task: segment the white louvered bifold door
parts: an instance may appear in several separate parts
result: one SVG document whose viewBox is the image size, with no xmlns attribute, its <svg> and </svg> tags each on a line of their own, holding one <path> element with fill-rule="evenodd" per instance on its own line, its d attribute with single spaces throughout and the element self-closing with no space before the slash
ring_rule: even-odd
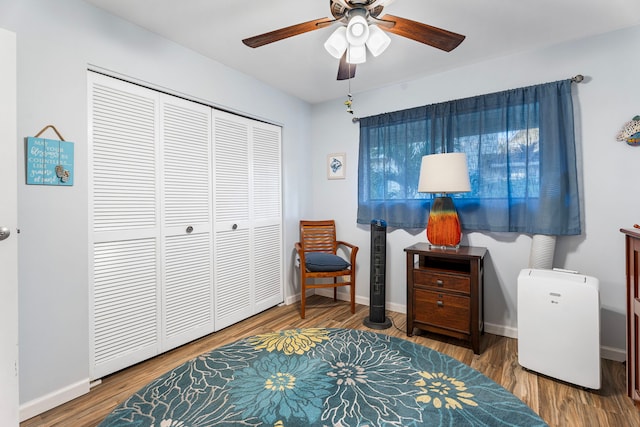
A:
<svg viewBox="0 0 640 427">
<path fill-rule="evenodd" d="M 283 248 L 281 200 L 281 127 L 258 122 L 253 122 L 252 155 L 252 181 L 253 243 L 252 247 L 254 264 L 254 292 L 255 314 L 283 302 Z"/>
<path fill-rule="evenodd" d="M 90 263 L 91 375 L 93 380 L 157 354 L 160 292 L 160 272 L 159 265 L 160 251 L 159 186 L 157 180 L 157 124 L 158 110 L 157 95 L 145 89 L 89 72 L 89 167 Z"/>
<path fill-rule="evenodd" d="M 218 330 L 253 315 L 250 269 L 251 257 L 250 251 L 249 186 L 250 180 L 249 157 L 250 128 L 248 120 L 234 115 L 213 110 L 213 139 L 215 179 L 214 192 L 214 280 L 215 328 Z"/>
<path fill-rule="evenodd" d="M 161 98 L 161 128 L 160 137 L 162 150 L 163 254 L 163 300 L 162 311 L 163 321 L 162 352 L 214 331 L 213 313 L 211 211 L 211 184 L 211 108 L 164 94 Z"/>
<path fill-rule="evenodd" d="M 214 164 L 215 171 L 214 200 L 214 240 L 215 326 L 218 330 L 244 319 L 258 312 L 282 302 L 283 286 L 281 214 L 280 139 L 280 128 L 238 116 L 214 110 L 213 116 Z"/>
</svg>

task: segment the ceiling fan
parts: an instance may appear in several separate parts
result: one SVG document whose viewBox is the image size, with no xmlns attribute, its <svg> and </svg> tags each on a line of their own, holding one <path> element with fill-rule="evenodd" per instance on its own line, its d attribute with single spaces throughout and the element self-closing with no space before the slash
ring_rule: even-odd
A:
<svg viewBox="0 0 640 427">
<path fill-rule="evenodd" d="M 255 48 L 294 36 L 340 23 L 341 25 L 329 38 L 325 44 L 325 48 L 336 58 L 340 58 L 337 80 L 352 79 L 355 75 L 356 64 L 365 62 L 367 48 L 375 56 L 379 55 L 388 45 L 390 40 L 382 30 L 423 43 L 448 52 L 454 49 L 465 39 L 463 35 L 404 18 L 387 14 L 381 16 L 384 8 L 394 0 L 329 0 L 331 13 L 334 18 L 322 18 L 290 26 L 244 39 L 242 42 L 249 47 Z"/>
</svg>

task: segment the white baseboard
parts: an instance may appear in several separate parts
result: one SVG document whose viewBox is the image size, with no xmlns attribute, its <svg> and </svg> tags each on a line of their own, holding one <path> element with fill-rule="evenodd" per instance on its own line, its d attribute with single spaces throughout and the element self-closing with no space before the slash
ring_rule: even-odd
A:
<svg viewBox="0 0 640 427">
<path fill-rule="evenodd" d="M 601 358 L 618 362 L 622 362 L 626 361 L 626 350 L 622 349 L 605 346 L 601 346 Z"/>
<path fill-rule="evenodd" d="M 315 290 L 315 294 L 329 298 L 333 298 L 333 288 L 319 288 Z M 350 301 L 350 296 L 348 292 L 340 292 L 340 289 L 337 293 L 337 299 L 343 301 Z M 356 303 L 363 305 L 369 305 L 369 298 L 363 297 L 356 295 Z"/>
<path fill-rule="evenodd" d="M 502 325 L 493 324 L 485 322 L 484 326 L 485 326 L 484 330 L 488 333 L 501 336 L 517 339 L 517 328 L 510 327 Z"/>
<path fill-rule="evenodd" d="M 386 302 L 385 306 L 386 310 L 387 310 L 404 314 L 406 313 L 406 305 L 399 304 Z M 317 289 L 316 294 L 327 297 L 333 298 L 333 290 L 330 288 L 324 288 L 322 289 Z M 369 297 L 356 296 L 356 303 L 359 304 L 369 306 L 370 302 Z M 349 293 L 343 292 L 338 291 L 337 298 L 343 301 L 349 301 L 350 297 Z"/>
<path fill-rule="evenodd" d="M 517 328 L 508 326 L 489 323 L 485 322 L 485 332 L 500 336 L 517 339 L 518 335 Z M 601 346 L 601 357 L 608 360 L 622 362 L 626 360 L 626 350 L 612 347 Z M 404 314 L 406 313 L 406 305 L 391 303 L 387 303 L 386 308 L 388 310 Z M 333 297 L 333 289 L 327 288 L 325 289 L 316 289 L 315 293 L 319 295 L 331 298 Z M 369 305 L 369 298 L 356 296 L 356 303 L 364 305 Z M 349 294 L 345 292 L 338 292 L 337 297 L 340 300 L 349 301 Z M 291 303 L 299 301 L 299 296 L 295 296 Z"/>
<path fill-rule="evenodd" d="M 517 339 L 518 337 L 518 333 L 517 328 L 487 323 L 485 321 L 485 332 L 501 336 Z M 605 359 L 620 362 L 626 361 L 626 350 L 622 349 L 605 346 L 600 346 L 600 356 Z"/>
<path fill-rule="evenodd" d="M 90 388 L 90 382 L 88 378 L 63 388 L 50 393 L 46 395 L 20 405 L 19 412 L 20 422 L 24 421 L 35 416 L 45 412 L 53 408 L 70 401 L 89 392 Z"/>
<path fill-rule="evenodd" d="M 290 305 L 295 303 L 300 300 L 299 294 L 297 294 L 295 295 L 286 297 L 284 300 L 284 304 L 286 305 Z"/>
<path fill-rule="evenodd" d="M 387 302 L 386 305 L 386 309 L 397 313 L 406 314 L 406 305 L 394 303 L 391 303 Z M 369 304 L 368 300 L 367 302 L 367 306 Z"/>
</svg>

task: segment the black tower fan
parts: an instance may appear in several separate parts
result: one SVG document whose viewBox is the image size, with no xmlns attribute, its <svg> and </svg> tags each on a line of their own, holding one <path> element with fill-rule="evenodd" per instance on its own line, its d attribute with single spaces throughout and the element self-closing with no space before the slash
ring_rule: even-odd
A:
<svg viewBox="0 0 640 427">
<path fill-rule="evenodd" d="M 385 220 L 377 220 L 373 219 L 371 223 L 371 250 L 370 273 L 370 315 L 363 320 L 364 325 L 373 329 L 386 329 L 392 326 L 391 320 L 385 316 L 385 292 L 386 270 L 386 232 L 387 226 Z"/>
</svg>

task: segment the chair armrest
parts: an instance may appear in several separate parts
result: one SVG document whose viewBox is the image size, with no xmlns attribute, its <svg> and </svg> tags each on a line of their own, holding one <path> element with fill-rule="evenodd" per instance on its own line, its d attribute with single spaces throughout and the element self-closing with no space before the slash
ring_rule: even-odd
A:
<svg viewBox="0 0 640 427">
<path fill-rule="evenodd" d="M 358 250 L 358 247 L 350 243 L 342 241 L 337 240 L 336 243 L 338 245 L 342 245 L 348 247 L 353 250 L 354 249 Z"/>
<path fill-rule="evenodd" d="M 350 248 L 350 262 L 352 266 L 355 266 L 356 258 L 357 253 L 359 249 L 359 247 L 347 242 L 341 241 L 336 241 L 336 243 L 339 247 L 341 245 Z"/>
<path fill-rule="evenodd" d="M 305 255 L 300 242 L 296 242 L 294 246 L 297 253 L 297 265 L 302 268 L 305 264 Z"/>
</svg>

